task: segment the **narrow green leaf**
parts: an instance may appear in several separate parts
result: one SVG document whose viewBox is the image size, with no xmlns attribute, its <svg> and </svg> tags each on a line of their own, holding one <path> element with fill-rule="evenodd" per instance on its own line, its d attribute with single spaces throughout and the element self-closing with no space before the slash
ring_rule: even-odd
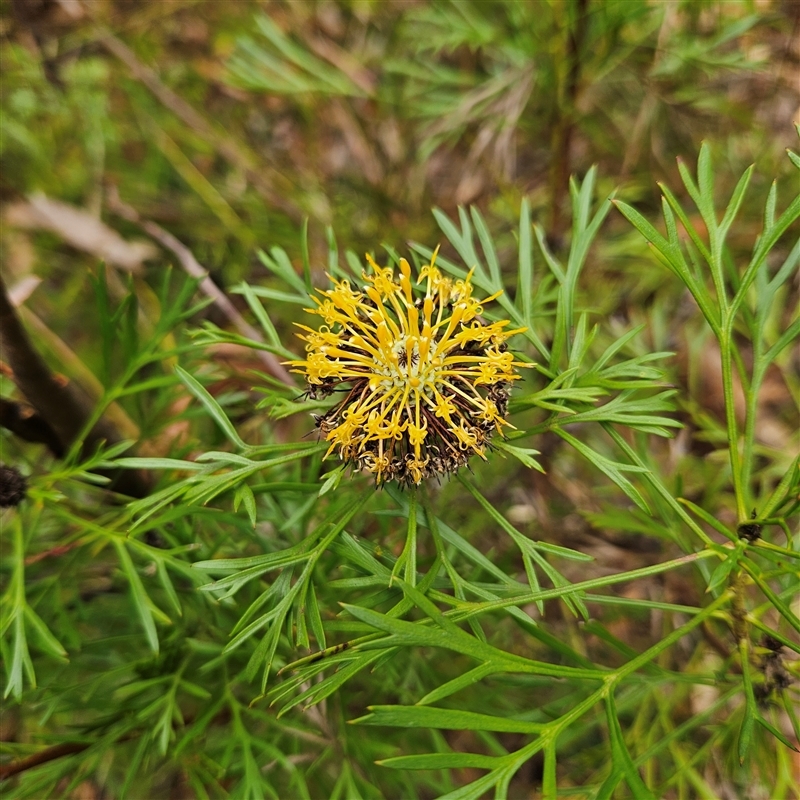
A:
<svg viewBox="0 0 800 800">
<path fill-rule="evenodd" d="M 655 796 L 644 783 L 633 761 L 626 745 L 618 717 L 613 697 L 610 693 L 605 696 L 606 713 L 610 737 L 611 748 L 615 767 L 622 772 L 635 800 L 657 800 Z"/>
<path fill-rule="evenodd" d="M 800 483 L 800 456 L 797 456 L 788 468 L 762 508 L 761 513 L 765 518 L 770 517 L 783 502 L 788 495 L 791 487 L 796 484 Z"/>
<path fill-rule="evenodd" d="M 481 288 L 487 288 L 491 286 L 482 264 L 478 258 L 474 245 L 469 217 L 463 208 L 459 206 L 459 217 L 462 228 L 460 232 L 457 227 L 439 208 L 433 209 L 433 214 L 439 227 L 457 251 L 468 271 L 475 267 L 476 285 L 481 285 Z"/>
<path fill-rule="evenodd" d="M 519 234 L 519 257 L 518 261 L 519 267 L 519 273 L 516 296 L 517 306 L 521 307 L 524 321 L 530 329 L 533 325 L 533 261 L 530 210 L 528 200 L 523 198 L 520 209 Z"/>
<path fill-rule="evenodd" d="M 295 305 L 307 306 L 309 303 L 309 299 L 307 295 L 294 294 L 261 286 L 249 286 L 250 291 L 256 298 L 264 298 L 277 301 L 281 303 L 289 303 Z M 243 294 L 243 290 L 235 286 L 230 292 L 234 294 Z"/>
<path fill-rule="evenodd" d="M 781 732 L 764 718 L 761 714 L 756 713 L 755 720 L 773 736 L 788 748 L 796 752 L 800 752 L 796 746 Z"/>
<path fill-rule="evenodd" d="M 800 719 L 798 719 L 798 711 L 796 707 L 796 700 L 792 693 L 785 689 L 780 691 L 783 708 L 789 718 L 796 741 L 800 741 Z"/>
<path fill-rule="evenodd" d="M 36 688 L 36 679 L 28 647 L 22 608 L 18 606 L 13 616 L 14 633 L 13 650 L 7 685 L 4 694 L 4 699 L 11 695 L 18 699 L 22 696 L 24 685 L 23 673 L 27 675 L 32 686 Z"/>
<path fill-rule="evenodd" d="M 655 245 L 661 252 L 666 253 L 671 251 L 670 243 L 635 209 L 622 201 L 617 200 L 613 202 L 616 207 L 628 220 L 647 240 Z"/>
<path fill-rule="evenodd" d="M 498 784 L 503 777 L 503 771 L 499 767 L 488 774 L 464 786 L 462 786 L 440 797 L 439 800 L 483 800 L 488 797 L 487 792 Z"/>
<path fill-rule="evenodd" d="M 758 567 L 746 557 L 742 557 L 740 560 L 743 567 L 758 586 L 773 606 L 796 631 L 800 634 L 800 620 L 786 603 L 770 588 L 768 584 L 761 575 Z"/>
<path fill-rule="evenodd" d="M 465 711 L 427 706 L 402 706 L 380 705 L 367 707 L 371 714 L 351 721 L 355 724 L 416 728 L 435 728 L 445 730 L 476 730 L 533 734 L 539 734 L 546 726 L 542 724 Z"/>
<path fill-rule="evenodd" d="M 243 294 L 251 310 L 259 323 L 269 342 L 273 347 L 278 348 L 283 347 L 277 332 L 264 307 L 249 285 L 243 282 L 240 286 L 241 293 Z"/>
<path fill-rule="evenodd" d="M 701 145 L 698 161 L 697 171 L 698 177 L 698 187 L 700 194 L 702 206 L 699 206 L 702 214 L 711 218 L 712 224 L 709 230 L 715 230 L 717 226 L 717 222 L 715 218 L 713 188 L 713 171 L 711 161 L 710 148 L 706 140 Z M 708 219 L 706 223 L 708 227 Z"/>
<path fill-rule="evenodd" d="M 282 706 L 278 715 L 280 718 L 296 706 L 301 705 L 308 708 L 321 702 L 331 695 L 349 680 L 361 671 L 379 660 L 385 654 L 381 652 L 372 652 L 368 653 L 361 653 L 354 657 L 352 661 L 344 667 L 340 667 L 337 671 L 311 686 Z"/>
<path fill-rule="evenodd" d="M 533 456 L 540 454 L 540 451 L 534 449 L 517 447 L 509 444 L 505 441 L 501 439 L 496 439 L 493 443 L 493 447 L 512 456 L 521 462 L 527 468 L 536 470 L 544 474 L 545 470 L 542 466 Z"/>
<path fill-rule="evenodd" d="M 183 383 L 195 397 L 199 400 L 232 443 L 241 449 L 247 449 L 247 445 L 239 436 L 233 425 L 217 402 L 198 381 L 183 368 L 176 366 L 175 371 Z"/>
<path fill-rule="evenodd" d="M 800 195 L 798 193 L 771 229 L 765 231 L 758 241 L 752 258 L 742 278 L 741 283 L 731 304 L 730 315 L 734 314 L 744 301 L 746 295 L 762 264 L 772 249 L 786 231 L 800 216 Z"/>
<path fill-rule="evenodd" d="M 311 276 L 311 271 L 309 251 L 308 238 L 309 216 L 304 216 L 301 229 L 301 255 L 302 261 L 304 282 L 306 293 L 310 295 L 313 291 L 313 286 Z"/>
<path fill-rule="evenodd" d="M 491 236 L 482 215 L 477 207 L 471 205 L 470 213 L 489 268 L 489 272 L 495 291 L 502 289 L 503 285 L 499 262 L 496 250 Z"/>
<path fill-rule="evenodd" d="M 740 664 L 742 671 L 745 700 L 744 712 L 738 740 L 738 756 L 740 764 L 744 764 L 751 744 L 756 714 L 756 703 L 752 685 L 749 644 L 748 639 L 741 639 L 739 643 Z"/>
<path fill-rule="evenodd" d="M 569 443 L 619 487 L 637 506 L 647 513 L 651 513 L 648 505 L 639 491 L 622 473 L 624 471 L 645 473 L 650 471 L 645 468 L 634 465 L 623 464 L 610 460 L 566 432 L 559 428 L 552 429 L 563 439 Z"/>
<path fill-rule="evenodd" d="M 324 626 L 322 621 L 314 583 L 309 584 L 306 601 L 306 612 L 308 616 L 309 626 L 316 640 L 318 649 L 325 650 L 327 646 Z"/>
<path fill-rule="evenodd" d="M 746 541 L 740 540 L 725 559 L 715 568 L 711 576 L 706 589 L 706 593 L 712 592 L 724 584 L 727 580 L 731 572 L 738 564 L 739 560 L 747 545 Z"/>
<path fill-rule="evenodd" d="M 325 474 L 323 477 L 323 482 L 318 494 L 321 497 L 337 488 L 346 470 L 346 465 L 343 464 L 338 467 Z"/>
<path fill-rule="evenodd" d="M 763 226 L 765 231 L 769 231 L 774 227 L 777 202 L 777 181 L 773 179 L 765 205 L 764 213 Z"/>
<path fill-rule="evenodd" d="M 665 184 L 658 182 L 657 184 L 663 195 L 662 209 L 666 220 L 669 216 L 668 211 L 671 210 L 677 215 L 683 227 L 700 254 L 707 262 L 711 260 L 711 255 L 705 243 L 700 236 L 683 208 L 669 188 Z M 669 243 L 679 246 L 676 234 L 676 241 Z"/>
<path fill-rule="evenodd" d="M 559 284 L 563 284 L 566 279 L 565 271 L 562 265 L 551 253 L 546 240 L 546 235 L 543 229 L 538 225 L 534 225 L 534 230 L 538 244 L 546 263 Z"/>
<path fill-rule="evenodd" d="M 691 501 L 678 497 L 677 501 L 691 510 L 695 515 L 728 539 L 735 542 L 739 540 L 736 534 L 730 530 L 718 520 L 706 511 Z"/>
<path fill-rule="evenodd" d="M 739 210 L 754 170 L 754 165 L 750 165 L 744 173 L 735 187 L 719 228 L 720 237 L 724 239 Z"/>
<path fill-rule="evenodd" d="M 432 754 L 400 756 L 378 761 L 379 765 L 394 769 L 457 769 L 461 768 L 492 769 L 501 763 L 501 758 L 479 754 L 459 753 L 430 753 Z"/>
<path fill-rule="evenodd" d="M 695 204 L 702 215 L 703 200 L 699 189 L 691 175 L 682 158 L 678 157 L 677 161 L 679 173 L 686 189 Z"/>
<path fill-rule="evenodd" d="M 178 616 L 182 616 L 182 608 L 176 591 L 167 570 L 164 560 L 158 560 L 156 563 L 158 577 L 173 608 Z"/>
<path fill-rule="evenodd" d="M 115 539 L 114 544 L 119 557 L 121 566 L 128 580 L 131 590 L 133 601 L 146 635 L 147 641 L 154 653 L 159 653 L 159 643 L 153 615 L 152 604 L 145 590 L 140 577 L 124 544 Z"/>
<path fill-rule="evenodd" d="M 168 458 L 149 458 L 127 457 L 113 460 L 114 466 L 122 468 L 137 469 L 167 470 L 171 469 L 195 471 L 204 469 L 204 465 L 195 462 L 178 459 Z"/>
<path fill-rule="evenodd" d="M 461 674 L 457 677 L 441 685 L 427 694 L 418 701 L 417 705 L 427 705 L 438 701 L 455 693 L 472 686 L 484 678 L 497 672 L 503 671 L 503 667 L 490 662 L 486 662 Z"/>
<path fill-rule="evenodd" d="M 31 607 L 25 604 L 24 609 L 24 615 L 37 637 L 40 645 L 44 651 L 53 657 L 62 660 L 68 660 L 67 652 L 61 644 L 52 633 L 44 622 Z"/>
<path fill-rule="evenodd" d="M 236 494 L 236 500 L 243 503 L 252 526 L 255 527 L 257 520 L 257 509 L 255 496 L 250 486 L 243 482 L 237 489 Z"/>
</svg>

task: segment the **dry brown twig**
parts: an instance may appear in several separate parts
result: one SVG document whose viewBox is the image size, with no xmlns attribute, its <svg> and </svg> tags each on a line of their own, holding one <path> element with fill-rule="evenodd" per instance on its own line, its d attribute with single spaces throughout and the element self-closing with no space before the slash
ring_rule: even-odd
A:
<svg viewBox="0 0 800 800">
<path fill-rule="evenodd" d="M 0 765 L 0 780 L 4 780 L 27 770 L 41 765 L 65 756 L 76 754 L 84 751 L 91 746 L 86 743 L 62 743 L 22 758 Z"/>
<path fill-rule="evenodd" d="M 264 341 L 259 331 L 249 324 L 235 308 L 228 297 L 216 285 L 196 259 L 191 251 L 173 235 L 154 222 L 142 218 L 134 208 L 122 201 L 115 187 L 110 187 L 107 196 L 108 207 L 111 212 L 137 225 L 163 247 L 175 255 L 182 268 L 191 276 L 198 279 L 201 291 L 209 297 L 240 334 L 259 343 Z M 273 354 L 259 350 L 257 356 L 271 375 L 289 386 L 295 386 L 290 374 Z"/>
<path fill-rule="evenodd" d="M 13 226 L 25 229 L 43 229 L 54 233 L 72 247 L 93 254 L 98 258 L 127 272 L 141 274 L 143 262 L 154 257 L 158 251 L 150 241 L 129 241 L 86 210 L 46 196 L 38 192 L 29 196 L 27 200 L 11 204 L 4 209 L 3 221 Z"/>
<path fill-rule="evenodd" d="M 92 413 L 92 402 L 84 392 L 73 383 L 62 380 L 53 373 L 31 342 L 8 296 L 4 282 L 0 276 L 0 340 L 4 360 L 10 368 L 15 383 L 42 420 L 57 438 L 64 452 L 80 437 Z M 129 496 L 142 497 L 149 493 L 150 486 L 146 475 L 136 470 L 113 471 L 114 489 Z M 83 438 L 83 451 L 95 449 L 103 442 L 116 443 L 122 438 L 114 425 L 107 418 L 101 418 Z"/>
</svg>

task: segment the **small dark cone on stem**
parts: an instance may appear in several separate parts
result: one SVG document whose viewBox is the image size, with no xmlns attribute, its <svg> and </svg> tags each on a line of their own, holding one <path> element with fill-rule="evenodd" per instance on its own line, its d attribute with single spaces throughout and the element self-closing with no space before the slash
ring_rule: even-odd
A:
<svg viewBox="0 0 800 800">
<path fill-rule="evenodd" d="M 0 507 L 5 508 L 19 505 L 26 496 L 27 486 L 27 480 L 16 467 L 9 467 L 4 465 L 0 465 Z"/>
</svg>

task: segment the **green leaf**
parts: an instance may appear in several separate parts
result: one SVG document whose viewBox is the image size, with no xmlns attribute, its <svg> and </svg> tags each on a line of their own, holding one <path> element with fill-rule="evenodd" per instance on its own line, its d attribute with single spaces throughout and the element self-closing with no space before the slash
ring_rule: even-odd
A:
<svg viewBox="0 0 800 800">
<path fill-rule="evenodd" d="M 488 662 L 467 671 L 434 689 L 418 701 L 417 705 L 428 705 L 469 687 L 486 677 L 503 670 L 501 666 Z"/>
<path fill-rule="evenodd" d="M 655 796 L 644 783 L 631 757 L 625 742 L 617 713 L 613 697 L 610 693 L 605 696 L 606 713 L 609 731 L 612 754 L 615 769 L 622 773 L 633 795 L 636 800 L 657 800 Z"/>
<path fill-rule="evenodd" d="M 524 321 L 529 328 L 533 328 L 533 263 L 530 209 L 527 198 L 523 198 L 520 209 L 518 255 L 519 270 L 516 297 L 517 306 L 521 307 Z"/>
<path fill-rule="evenodd" d="M 474 247 L 472 230 L 467 213 L 463 208 L 459 207 L 459 216 L 462 227 L 462 231 L 438 208 L 433 209 L 433 214 L 439 227 L 459 254 L 468 271 L 475 268 L 473 281 L 478 287 L 488 291 L 492 291 L 492 286 Z M 443 259 L 437 259 L 437 263 L 441 263 L 446 268 L 447 262 Z"/>
<path fill-rule="evenodd" d="M 236 446 L 241 449 L 247 449 L 247 445 L 239 436 L 233 425 L 217 402 L 197 380 L 181 367 L 176 366 L 175 371 L 179 378 L 194 396 L 198 399 L 228 438 Z"/>
<path fill-rule="evenodd" d="M 773 736 L 788 748 L 796 752 L 800 752 L 796 746 L 781 732 L 770 723 L 760 714 L 756 712 L 755 720 Z"/>
<path fill-rule="evenodd" d="M 747 541 L 740 540 L 725 559 L 714 569 L 705 592 L 709 593 L 714 591 L 726 582 L 731 572 L 737 565 L 742 554 L 747 546 Z"/>
<path fill-rule="evenodd" d="M 694 514 L 731 541 L 737 542 L 738 538 L 735 533 L 730 530 L 718 520 L 706 511 L 691 501 L 678 497 L 677 501 L 691 510 Z"/>
<path fill-rule="evenodd" d="M 471 205 L 470 210 L 471 217 L 485 256 L 493 286 L 496 291 L 502 289 L 503 284 L 498 257 L 493 241 L 485 222 L 478 208 Z"/>
<path fill-rule="evenodd" d="M 730 314 L 734 314 L 742 303 L 763 262 L 786 231 L 800 216 L 800 194 L 798 194 L 771 228 L 767 229 L 759 239 L 750 262 L 742 278 L 741 283 L 731 304 Z"/>
<path fill-rule="evenodd" d="M 145 590 L 140 577 L 132 561 L 125 545 L 117 540 L 113 541 L 119 557 L 121 566 L 129 582 L 135 607 L 145 632 L 148 644 L 156 655 L 159 651 L 159 643 L 153 615 L 153 604 Z"/>
<path fill-rule="evenodd" d="M 536 734 L 540 733 L 546 726 L 542 724 L 465 711 L 424 706 L 387 706 L 368 706 L 370 714 L 352 721 L 353 724 L 415 728 L 436 728 L 446 730 L 481 730 L 485 731 Z"/>
<path fill-rule="evenodd" d="M 800 484 L 800 456 L 797 456 L 788 468 L 762 508 L 761 514 L 765 517 L 770 517 L 781 505 L 789 494 L 792 486 Z"/>
<path fill-rule="evenodd" d="M 743 174 L 733 192 L 722 221 L 719 226 L 720 237 L 724 239 L 739 210 L 754 170 L 754 165 L 751 165 Z"/>
<path fill-rule="evenodd" d="M 275 328 L 266 311 L 251 287 L 247 284 L 243 282 L 239 287 L 240 291 L 245 297 L 249 307 L 258 321 L 270 344 L 277 349 L 282 347 L 282 344 Z"/>
<path fill-rule="evenodd" d="M 623 464 L 610 460 L 566 432 L 559 428 L 554 428 L 555 432 L 563 439 L 569 443 L 619 487 L 638 507 L 649 514 L 651 513 L 648 505 L 640 493 L 627 478 L 623 476 L 623 471 L 642 473 L 650 472 L 647 468 L 631 464 Z"/>
<path fill-rule="evenodd" d="M 260 261 L 272 272 L 295 291 L 300 298 L 307 294 L 306 283 L 297 275 L 285 250 L 279 247 L 272 247 L 269 254 L 259 248 L 256 253 Z M 243 291 L 245 285 L 244 283 L 232 291 Z M 257 293 L 260 287 L 254 287 L 250 290 Z"/>
<path fill-rule="evenodd" d="M 167 570 L 164 560 L 158 560 L 156 564 L 159 580 L 173 608 L 178 616 L 182 616 L 182 608 L 176 591 Z"/>
<path fill-rule="evenodd" d="M 277 301 L 280 303 L 289 303 L 294 305 L 309 306 L 309 298 L 305 295 L 298 295 L 261 286 L 248 286 L 251 294 L 255 296 Z M 241 287 L 234 287 L 230 293 L 239 294 L 244 293 Z"/>
<path fill-rule="evenodd" d="M 745 704 L 743 716 L 738 739 L 738 755 L 739 763 L 743 764 L 751 746 L 756 714 L 756 705 L 750 672 L 751 667 L 750 660 L 749 641 L 742 638 L 739 642 L 740 665 L 742 670 Z"/>
<path fill-rule="evenodd" d="M 501 439 L 495 439 L 492 444 L 493 447 L 516 458 L 526 467 L 530 469 L 534 469 L 544 474 L 545 470 L 537 460 L 533 456 L 540 454 L 540 451 L 534 449 L 517 447 L 509 444 Z"/>
<path fill-rule="evenodd" d="M 325 474 L 323 477 L 323 483 L 318 493 L 320 497 L 337 488 L 346 470 L 346 464 L 343 464 L 338 467 Z"/>
<path fill-rule="evenodd" d="M 743 567 L 758 586 L 773 606 L 796 631 L 800 634 L 800 619 L 791 609 L 770 587 L 761 575 L 757 565 L 752 562 L 749 558 L 743 556 L 740 560 Z"/>
<path fill-rule="evenodd" d="M 178 459 L 168 458 L 149 458 L 127 457 L 113 460 L 113 465 L 120 468 L 137 469 L 170 470 L 170 469 L 196 471 L 204 469 L 204 466 L 200 463 Z"/>
<path fill-rule="evenodd" d="M 376 763 L 382 766 L 394 769 L 466 769 L 470 768 L 485 769 L 492 769 L 502 763 L 500 758 L 478 754 L 458 753 L 429 753 L 431 754 L 402 756 L 380 760 Z"/>
<path fill-rule="evenodd" d="M 31 607 L 25 604 L 24 609 L 24 614 L 25 618 L 35 634 L 43 650 L 51 656 L 61 661 L 68 660 L 68 655 L 66 650 L 51 632 L 45 623 Z"/>
<path fill-rule="evenodd" d="M 545 231 L 538 225 L 534 225 L 534 231 L 541 251 L 546 263 L 559 284 L 563 284 L 566 280 L 566 276 L 562 265 L 552 254 L 547 243 Z"/>
<path fill-rule="evenodd" d="M 327 646 L 325 631 L 321 616 L 314 583 L 310 583 L 308 588 L 306 600 L 306 612 L 308 616 L 309 626 L 317 642 L 318 650 L 325 650 Z"/>
<path fill-rule="evenodd" d="M 240 503 L 243 503 L 252 526 L 255 528 L 257 520 L 257 509 L 255 496 L 250 486 L 243 482 L 237 489 L 234 499 L 234 510 L 238 509 Z"/>
</svg>

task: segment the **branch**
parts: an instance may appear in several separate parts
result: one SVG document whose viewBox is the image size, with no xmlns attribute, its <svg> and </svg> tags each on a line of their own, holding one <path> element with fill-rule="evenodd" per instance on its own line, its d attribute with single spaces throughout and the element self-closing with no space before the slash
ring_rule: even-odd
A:
<svg viewBox="0 0 800 800">
<path fill-rule="evenodd" d="M 62 458 L 65 452 L 64 447 L 53 429 L 44 418 L 40 415 L 30 406 L 0 397 L 0 425 L 13 433 L 19 438 L 25 441 L 45 444 L 55 457 Z"/>
<path fill-rule="evenodd" d="M 64 453 L 81 434 L 91 414 L 92 402 L 75 384 L 61 380 L 52 372 L 30 341 L 8 296 L 4 282 L 0 276 L 0 343 L 5 360 L 12 370 L 14 381 L 22 393 L 57 439 Z M 144 473 L 133 470 L 111 472 L 114 490 L 133 497 L 145 497 L 149 492 L 149 483 Z M 112 424 L 102 417 L 84 438 L 83 451 L 94 450 L 103 442 L 116 443 L 122 438 Z M 11 409 L 4 409 L 4 416 Z"/>
<path fill-rule="evenodd" d="M 237 310 L 226 295 L 217 286 L 196 259 L 191 251 L 173 235 L 152 221 L 142 219 L 135 209 L 122 201 L 115 187 L 111 187 L 108 193 L 107 200 L 109 211 L 137 225 L 162 246 L 175 255 L 183 269 L 191 276 L 199 280 L 200 289 L 208 296 L 236 329 L 244 336 L 258 342 L 264 341 L 259 331 L 249 324 Z M 290 387 L 295 387 L 291 376 L 272 353 L 259 350 L 255 353 L 270 374 Z"/>
<path fill-rule="evenodd" d="M 86 743 L 62 743 L 20 759 L 15 760 L 5 764 L 0 764 L 0 780 L 4 780 L 29 769 L 36 767 L 62 757 L 82 752 L 91 746 Z"/>
</svg>

